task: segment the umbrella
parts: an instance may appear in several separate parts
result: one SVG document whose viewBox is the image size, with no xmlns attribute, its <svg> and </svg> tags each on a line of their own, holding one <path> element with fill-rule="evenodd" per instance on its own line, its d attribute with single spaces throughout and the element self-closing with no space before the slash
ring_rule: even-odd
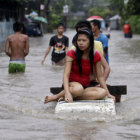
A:
<svg viewBox="0 0 140 140">
<path fill-rule="evenodd" d="M 99 16 L 90 16 L 87 20 L 87 21 L 91 21 L 95 19 L 101 21 L 103 20 L 103 18 Z"/>
<path fill-rule="evenodd" d="M 35 17 L 34 20 L 40 21 L 46 23 L 48 23 L 46 19 L 43 17 Z"/>
</svg>

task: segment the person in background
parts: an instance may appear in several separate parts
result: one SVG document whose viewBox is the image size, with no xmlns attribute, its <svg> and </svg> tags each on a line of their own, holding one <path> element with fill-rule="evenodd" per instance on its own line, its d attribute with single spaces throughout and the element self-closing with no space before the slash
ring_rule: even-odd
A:
<svg viewBox="0 0 140 140">
<path fill-rule="evenodd" d="M 108 38 L 109 40 L 110 38 L 110 28 L 108 23 L 106 23 L 105 26 L 104 33 Z"/>
<path fill-rule="evenodd" d="M 127 20 L 123 27 L 124 35 L 125 38 L 132 38 L 132 33 L 130 24 L 129 24 Z"/>
<path fill-rule="evenodd" d="M 102 99 L 107 96 L 111 98 L 115 101 L 115 97 L 110 94 L 108 90 L 104 79 L 102 73 L 101 64 L 100 60 L 101 60 L 100 54 L 96 51 L 94 53 L 93 35 L 92 31 L 85 29 L 78 31 L 76 37 L 76 50 L 72 50 L 68 51 L 66 58 L 65 68 L 63 78 L 64 90 L 59 93 L 60 94 L 50 96 L 46 96 L 44 104 L 45 103 L 47 103 L 51 101 L 55 101 L 61 98 L 61 97 L 65 98 L 66 103 L 67 102 L 73 102 L 73 99 L 82 100 L 91 100 Z M 90 85 L 90 75 L 92 72 L 92 75 L 94 71 L 100 84 L 100 87 L 96 87 L 92 85 Z"/>
<path fill-rule="evenodd" d="M 23 24 L 19 22 L 15 22 L 13 25 L 13 29 L 15 33 L 9 36 L 8 37 L 6 41 L 5 52 L 10 58 L 9 69 L 9 73 L 21 72 L 25 72 L 25 66 L 26 68 L 25 61 L 25 56 L 27 56 L 29 52 L 29 39 L 27 35 L 22 34 L 23 28 Z"/>
<path fill-rule="evenodd" d="M 53 47 L 52 56 L 51 61 L 52 59 L 52 64 L 54 65 L 58 65 L 63 66 L 65 62 L 65 59 L 66 53 L 68 50 L 69 42 L 69 38 L 67 36 L 63 35 L 64 31 L 64 25 L 61 23 L 60 22 L 57 26 L 57 35 L 56 35 L 52 37 L 51 37 L 50 41 L 49 46 L 46 51 L 43 59 L 41 63 L 44 64 L 44 62 L 52 47 Z"/>
<path fill-rule="evenodd" d="M 104 56 L 106 60 L 108 63 L 109 64 L 108 49 L 108 39 L 106 35 L 102 33 L 101 34 L 100 27 L 101 29 L 101 24 L 99 20 L 94 20 L 90 21 L 90 22 L 92 29 L 93 34 L 94 32 L 94 39 L 101 42 L 104 50 Z"/>
</svg>

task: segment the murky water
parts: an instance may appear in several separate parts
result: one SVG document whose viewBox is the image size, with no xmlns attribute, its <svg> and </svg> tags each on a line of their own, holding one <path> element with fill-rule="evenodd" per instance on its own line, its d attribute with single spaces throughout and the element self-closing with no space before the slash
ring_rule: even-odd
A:
<svg viewBox="0 0 140 140">
<path fill-rule="evenodd" d="M 62 140 L 107 140 L 111 139 L 116 140 L 140 140 L 140 116 L 139 118 L 140 110 L 140 90 L 139 86 L 140 80 L 140 67 L 139 63 L 140 57 L 140 36 L 136 35 L 131 39 L 123 39 L 123 33 L 119 31 L 111 31 L 111 38 L 109 41 L 109 49 L 110 59 L 111 73 L 107 83 L 113 85 L 127 85 L 128 90 L 128 94 L 122 97 L 122 102 L 117 104 L 116 105 L 117 115 L 113 117 L 110 116 L 106 117 L 101 117 L 87 114 L 81 115 L 70 116 L 66 118 L 60 119 L 54 113 L 56 102 L 49 103 L 44 105 L 43 102 L 45 96 L 51 94 L 49 88 L 53 86 L 60 86 L 62 82 L 63 67 L 52 67 L 50 58 L 52 53 L 50 53 L 45 62 L 44 66 L 41 65 L 41 61 L 44 55 L 44 53 L 48 45 L 50 37 L 53 35 L 49 33 L 42 38 L 30 38 L 30 54 L 27 56 L 26 61 L 27 66 L 25 74 L 8 74 L 8 64 L 9 58 L 3 53 L 0 54 L 0 139 L 3 140 Z M 70 37 L 70 43 L 75 32 L 73 31 L 67 31 L 65 34 Z"/>
</svg>

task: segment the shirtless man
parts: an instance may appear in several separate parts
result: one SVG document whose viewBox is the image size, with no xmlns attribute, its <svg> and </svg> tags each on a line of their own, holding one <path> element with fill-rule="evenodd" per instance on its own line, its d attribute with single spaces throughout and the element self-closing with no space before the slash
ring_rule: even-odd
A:
<svg viewBox="0 0 140 140">
<path fill-rule="evenodd" d="M 25 66 L 26 68 L 25 61 L 25 56 L 28 55 L 29 51 L 29 39 L 27 35 L 22 34 L 23 26 L 23 24 L 19 22 L 15 22 L 13 25 L 13 29 L 15 33 L 11 35 L 7 38 L 5 50 L 5 52 L 10 58 L 9 69 L 9 73 L 21 72 L 25 72 Z"/>
</svg>

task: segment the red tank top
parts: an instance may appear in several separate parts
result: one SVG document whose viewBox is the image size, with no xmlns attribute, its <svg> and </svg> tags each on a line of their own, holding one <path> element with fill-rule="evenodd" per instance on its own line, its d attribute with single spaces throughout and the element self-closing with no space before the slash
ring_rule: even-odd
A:
<svg viewBox="0 0 140 140">
<path fill-rule="evenodd" d="M 90 60 L 84 59 L 82 59 L 82 74 L 80 75 L 79 69 L 76 63 L 76 54 L 75 50 L 70 50 L 69 52 L 68 50 L 67 56 L 71 57 L 72 59 L 73 57 L 73 61 L 71 70 L 69 78 L 69 81 L 73 82 L 73 81 L 81 83 L 83 86 L 89 86 L 90 84 Z M 93 67 L 94 69 L 94 65 L 101 60 L 100 54 L 96 51 L 94 55 L 94 62 Z"/>
</svg>

